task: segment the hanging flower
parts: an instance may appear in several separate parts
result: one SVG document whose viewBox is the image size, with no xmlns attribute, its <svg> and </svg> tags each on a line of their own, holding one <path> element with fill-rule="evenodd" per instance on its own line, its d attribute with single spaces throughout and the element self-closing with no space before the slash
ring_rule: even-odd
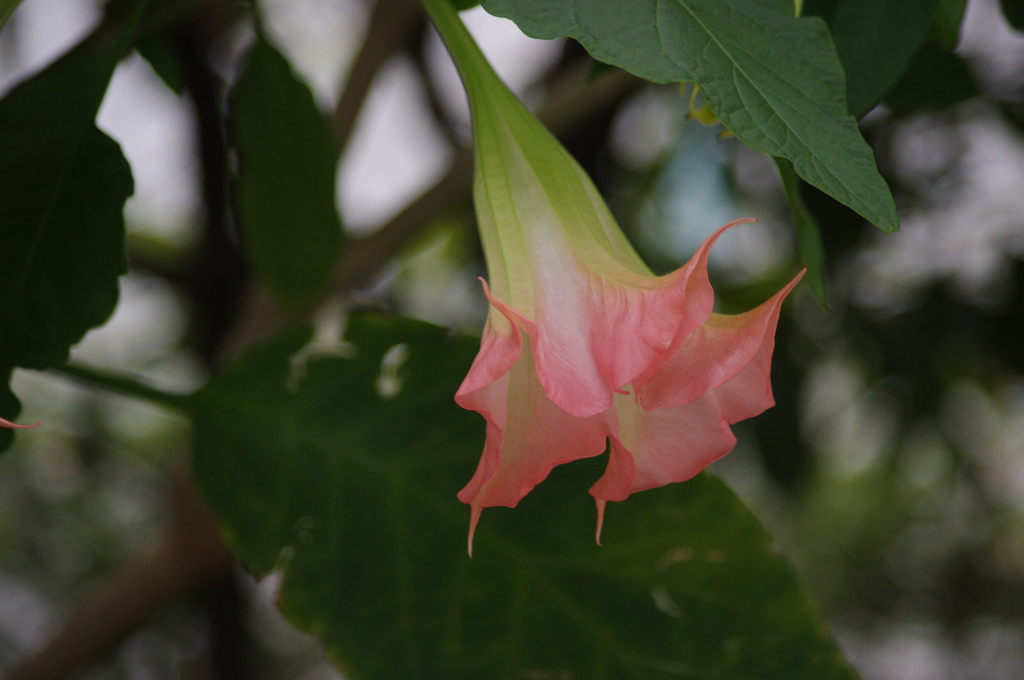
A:
<svg viewBox="0 0 1024 680">
<path fill-rule="evenodd" d="M 591 180 L 560 144 L 499 80 L 446 0 L 425 3 L 456 61 L 468 94 L 473 121 L 475 156 L 474 201 L 490 280 L 483 286 L 491 306 L 479 353 L 455 397 L 460 406 L 480 412 L 487 421 L 487 438 L 480 464 L 459 498 L 472 506 L 470 543 L 483 506 L 513 506 L 557 465 L 603 453 L 610 438 L 613 446 L 607 472 L 590 491 L 598 501 L 599 528 L 605 502 L 624 499 L 629 493 L 687 479 L 732 448 L 735 441 L 728 424 L 757 414 L 772 404 L 768 373 L 779 306 L 798 278 L 761 307 L 738 317 L 712 315 L 713 293 L 707 274 L 707 254 L 721 232 L 750 218 L 728 224 L 709 237 L 685 266 L 665 276 L 654 276 L 622 234 Z"/>
<path fill-rule="evenodd" d="M 473 535 L 483 507 L 514 506 L 557 465 L 602 454 L 611 441 L 611 452 L 605 473 L 590 489 L 598 508 L 597 541 L 600 537 L 606 502 L 623 500 L 631 493 L 687 480 L 730 451 L 737 442 L 729 425 L 757 415 L 774 404 L 769 378 L 776 326 L 783 300 L 802 277 L 803 271 L 761 306 L 738 316 L 713 314 L 682 341 L 673 354 L 646 382 L 626 383 L 613 393 L 609 409 L 586 417 L 574 416 L 554 403 L 540 381 L 540 370 L 531 349 L 532 336 L 517 324 L 515 311 L 484 288 L 491 306 L 479 353 L 455 398 L 462 407 L 480 412 L 487 421 L 486 446 L 474 476 L 457 497 L 472 506 L 469 545 L 471 555 Z M 695 254 L 706 277 L 706 251 L 721 229 Z"/>
</svg>

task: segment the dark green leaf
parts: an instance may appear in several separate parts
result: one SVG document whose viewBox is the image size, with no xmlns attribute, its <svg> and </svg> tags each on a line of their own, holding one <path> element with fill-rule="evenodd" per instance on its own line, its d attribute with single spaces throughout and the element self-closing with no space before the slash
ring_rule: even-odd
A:
<svg viewBox="0 0 1024 680">
<path fill-rule="evenodd" d="M 839 57 L 845 71 L 848 109 L 857 119 L 874 107 L 901 76 L 915 53 L 925 40 L 931 27 L 936 1 L 930 0 L 840 0 L 829 24 Z"/>
<path fill-rule="evenodd" d="M 183 91 L 184 83 L 181 67 L 167 39 L 159 35 L 151 35 L 138 41 L 135 46 L 140 55 L 144 58 L 169 89 L 180 95 Z"/>
<path fill-rule="evenodd" d="M 635 0 L 631 2 L 599 0 L 483 0 L 487 11 L 514 20 L 524 32 L 534 37 L 552 38 L 563 34 L 577 38 L 596 59 L 613 64 L 654 82 L 697 81 L 712 111 L 730 131 L 753 150 L 790 159 L 799 175 L 888 232 L 899 228 L 892 196 L 877 170 L 872 153 L 847 110 L 843 72 L 824 21 L 816 17 L 795 18 L 791 0 Z"/>
<path fill-rule="evenodd" d="M 913 59 L 904 76 L 885 97 L 885 101 L 897 114 L 908 114 L 924 109 L 939 110 L 979 95 L 978 91 L 967 65 L 959 55 L 926 44 Z"/>
<path fill-rule="evenodd" d="M 828 305 L 825 277 L 825 258 L 819 225 L 805 204 L 800 192 L 800 181 L 789 161 L 776 157 L 774 160 L 779 171 L 787 199 L 791 209 L 797 234 L 801 258 L 807 267 L 807 281 L 821 305 L 827 309 Z"/>
<path fill-rule="evenodd" d="M 231 116 L 232 141 L 239 158 L 237 201 L 244 242 L 253 264 L 283 304 L 293 306 L 303 303 L 323 288 L 337 259 L 342 235 L 340 220 L 334 203 L 336 156 L 324 117 L 318 110 L 308 87 L 296 79 L 287 61 L 262 38 L 253 47 L 244 73 L 235 91 Z"/>
<path fill-rule="evenodd" d="M 6 364 L 39 369 L 65 362 L 68 350 L 89 328 L 103 323 L 114 309 L 118 295 L 118 276 L 125 271 L 123 251 L 124 231 L 122 207 L 134 188 L 130 170 L 117 144 L 95 127 L 94 119 L 115 62 L 109 51 L 95 54 L 84 48 L 74 51 L 12 91 L 0 104 L 0 241 L 5 245 L 0 252 L 0 319 L 0 356 Z"/>
<path fill-rule="evenodd" d="M 820 17 L 826 21 L 826 23 L 830 23 L 835 12 L 841 0 L 805 0 L 802 10 L 803 16 L 816 16 Z"/>
<path fill-rule="evenodd" d="M 939 47 L 951 51 L 959 45 L 961 34 L 961 27 L 967 4 L 967 0 L 937 0 L 930 35 L 931 40 L 937 43 Z"/>
<path fill-rule="evenodd" d="M 1024 30 L 1024 1 L 1020 0 L 1000 0 L 1001 7 L 1004 15 L 1010 24 L 1017 30 Z"/>
<path fill-rule="evenodd" d="M 603 75 L 616 69 L 616 67 L 600 61 L 592 59 L 588 75 L 588 79 L 593 80 Z"/>
<path fill-rule="evenodd" d="M 334 659 L 352 680 L 579 678 L 756 678 L 760 680 L 849 680 L 855 677 L 840 657 L 786 563 L 759 524 L 721 482 L 709 476 L 636 495 L 608 508 L 603 547 L 594 545 L 595 508 L 586 488 L 602 473 L 603 457 L 559 467 L 514 509 L 494 508 L 483 512 L 472 560 L 465 555 L 469 510 L 454 495 L 471 475 L 482 450 L 484 422 L 477 414 L 460 410 L 451 399 L 478 343 L 422 323 L 361 315 L 349 319 L 348 339 L 355 345 L 354 358 L 313 358 L 298 381 L 289 360 L 310 336 L 294 332 L 230 365 L 194 398 L 195 474 L 233 544 L 256 573 L 282 568 L 281 607 L 295 623 L 320 635 Z M 384 356 L 401 343 L 408 360 L 387 372 L 405 382 L 399 394 L 385 398 L 376 389 Z"/>
<path fill-rule="evenodd" d="M 22 0 L 0 0 L 0 30 L 5 25 L 11 16 L 18 7 Z"/>
</svg>

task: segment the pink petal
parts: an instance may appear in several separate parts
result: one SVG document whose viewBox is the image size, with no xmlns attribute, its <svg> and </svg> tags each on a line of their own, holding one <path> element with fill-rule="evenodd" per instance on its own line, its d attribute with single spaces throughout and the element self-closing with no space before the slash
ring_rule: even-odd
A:
<svg viewBox="0 0 1024 680">
<path fill-rule="evenodd" d="M 677 406 L 686 403 L 731 380 L 750 365 L 756 365 L 759 370 L 753 375 L 746 378 L 753 393 L 771 396 L 769 376 L 776 327 L 782 302 L 802 277 L 806 270 L 802 270 L 786 286 L 759 307 L 735 316 L 712 314 L 707 321 L 687 336 L 671 359 L 637 391 L 640 404 L 648 410 Z"/>
<path fill-rule="evenodd" d="M 25 429 L 34 428 L 40 426 L 42 422 L 37 422 L 29 424 L 20 424 L 12 422 L 2 418 L 0 418 L 0 427 L 12 429 Z"/>
<path fill-rule="evenodd" d="M 532 488 L 545 479 L 554 466 L 575 460 L 599 455 L 605 450 L 606 422 L 602 415 L 580 418 L 568 414 L 548 399 L 536 376 L 529 344 L 524 342 L 521 354 L 510 370 L 497 380 L 473 392 L 460 394 L 459 405 L 479 411 L 487 421 L 487 431 L 484 451 L 475 473 L 469 483 L 458 494 L 459 499 L 472 506 L 469 548 L 471 556 L 474 531 L 482 508 L 496 506 L 514 507 Z"/>
<path fill-rule="evenodd" d="M 644 276 L 618 268 L 614 279 L 602 277 L 574 255 L 570 244 L 562 244 L 530 259 L 533 300 L 522 300 L 522 310 L 494 295 L 484 281 L 484 291 L 492 307 L 478 356 L 458 392 L 458 396 L 479 389 L 503 375 L 517 358 L 521 341 L 512 328 L 518 327 L 531 338 L 538 377 L 550 399 L 568 413 L 585 418 L 610 409 L 612 394 L 641 374 L 653 373 L 694 329 L 710 316 L 714 296 L 707 275 L 707 259 L 710 248 L 726 229 L 753 219 L 741 219 L 725 225 L 707 238 L 685 266 L 663 277 Z M 511 289 L 500 279 L 501 291 L 508 296 Z M 589 255 L 591 261 L 599 259 L 594 253 Z"/>
<path fill-rule="evenodd" d="M 713 392 L 681 406 L 645 412 L 631 397 L 615 397 L 615 411 L 618 421 L 618 434 L 611 437 L 611 453 L 605 473 L 590 489 L 590 493 L 597 498 L 608 501 L 622 501 L 632 493 L 690 479 L 707 466 L 730 451 L 736 442 L 717 395 Z"/>
<path fill-rule="evenodd" d="M 714 392 L 676 408 L 645 411 L 630 397 L 616 397 L 615 405 L 620 435 L 611 437 L 611 451 L 606 471 L 588 492 L 597 500 L 598 519 L 596 540 L 599 545 L 606 501 L 623 501 L 632 493 L 690 479 L 706 467 L 732 450 L 737 441 L 724 415 L 717 396 Z"/>
<path fill-rule="evenodd" d="M 737 316 L 714 315 L 682 343 L 677 353 L 641 391 L 639 401 L 625 396 L 614 397 L 618 431 L 611 436 L 611 453 L 606 471 L 589 491 L 597 500 L 599 540 L 605 502 L 623 500 L 632 493 L 690 479 L 733 448 L 736 441 L 729 424 L 757 415 L 774 404 L 770 382 L 770 372 L 775 330 L 782 301 L 804 274 L 802 270 L 786 287 L 758 308 Z M 659 398 L 661 407 L 653 408 L 649 402 Z M 683 394 L 686 401 L 674 403 Z"/>
<path fill-rule="evenodd" d="M 597 414 L 611 407 L 613 394 L 624 385 L 642 378 L 666 361 L 685 338 L 709 317 L 713 303 L 713 292 L 707 277 L 707 256 L 711 246 L 724 231 L 733 225 L 752 220 L 741 220 L 724 226 L 707 239 L 684 267 L 664 277 L 639 277 L 627 282 L 603 277 L 582 264 L 535 277 L 556 279 L 536 288 L 536 307 L 532 327 L 523 324 L 535 348 L 537 374 L 550 399 L 568 412 L 581 417 Z"/>
<path fill-rule="evenodd" d="M 481 341 L 481 348 L 456 394 L 455 401 L 465 408 L 471 410 L 481 410 L 464 402 L 464 395 L 468 395 L 487 386 L 505 375 L 519 357 L 522 346 L 522 336 L 516 324 L 523 321 L 517 318 L 516 312 L 503 303 L 492 297 L 486 281 L 481 279 L 484 292 L 492 307 L 486 323 Z"/>
</svg>

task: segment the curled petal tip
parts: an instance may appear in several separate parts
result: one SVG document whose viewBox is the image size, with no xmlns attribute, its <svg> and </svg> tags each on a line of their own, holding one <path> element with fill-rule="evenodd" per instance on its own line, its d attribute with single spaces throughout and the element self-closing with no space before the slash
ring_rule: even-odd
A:
<svg viewBox="0 0 1024 680">
<path fill-rule="evenodd" d="M 0 418 L 0 427 L 12 429 L 28 429 L 37 427 L 41 425 L 41 422 L 36 422 L 29 424 L 20 424 L 12 422 L 2 418 Z"/>
<path fill-rule="evenodd" d="M 732 221 L 726 224 L 722 229 L 727 229 L 732 226 L 745 223 L 757 223 L 759 219 L 751 217 L 744 217 Z"/>
<path fill-rule="evenodd" d="M 471 509 L 471 516 L 467 544 L 468 557 L 473 558 L 473 545 L 475 532 L 482 510 L 482 506 L 473 505 Z"/>
<path fill-rule="evenodd" d="M 595 502 L 597 511 L 597 520 L 595 536 L 596 544 L 601 547 L 601 536 L 603 528 L 605 508 L 606 508 L 607 501 L 603 499 L 595 498 Z"/>
</svg>

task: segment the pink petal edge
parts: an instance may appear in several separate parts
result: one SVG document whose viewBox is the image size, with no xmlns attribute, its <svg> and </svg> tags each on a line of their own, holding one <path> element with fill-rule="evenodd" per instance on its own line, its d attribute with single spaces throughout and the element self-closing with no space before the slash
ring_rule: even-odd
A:
<svg viewBox="0 0 1024 680">
<path fill-rule="evenodd" d="M 0 427 L 12 429 L 28 429 L 37 427 L 41 425 L 41 422 L 36 422 L 29 424 L 20 424 L 12 422 L 2 418 L 0 418 Z"/>
</svg>

